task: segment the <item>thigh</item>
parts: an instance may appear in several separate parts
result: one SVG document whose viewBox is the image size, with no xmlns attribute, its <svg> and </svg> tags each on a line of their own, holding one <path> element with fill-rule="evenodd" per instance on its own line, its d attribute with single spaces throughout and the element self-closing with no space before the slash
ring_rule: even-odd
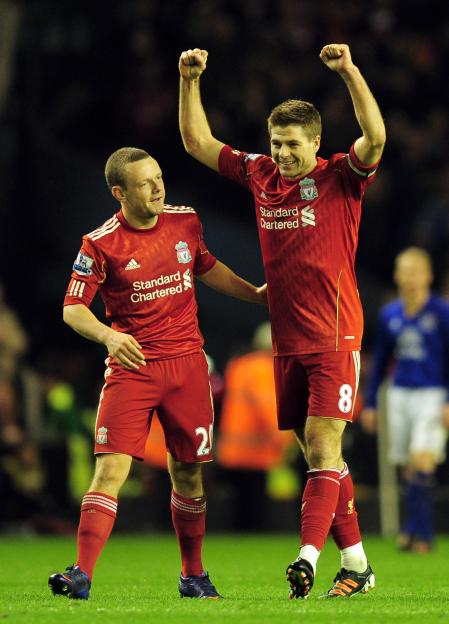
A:
<svg viewBox="0 0 449 624">
<path fill-rule="evenodd" d="M 344 352 L 331 352 L 306 355 L 302 359 L 307 375 L 310 394 L 308 416 L 316 416 L 351 421 L 358 387 L 360 370 L 360 351 L 346 351 Z"/>
<path fill-rule="evenodd" d="M 410 449 L 410 453 L 431 452 L 438 464 L 445 460 L 446 430 L 442 422 L 442 412 L 443 406 L 446 396 L 446 390 L 437 388 L 431 388 L 427 389 L 414 390 L 412 407 L 413 413 L 411 436 Z"/>
<path fill-rule="evenodd" d="M 101 391 L 95 428 L 95 453 L 120 453 L 130 455 L 139 459 L 143 459 L 146 440 L 150 429 L 152 411 L 159 401 L 161 379 L 157 361 L 148 361 L 146 366 L 136 370 L 128 370 L 107 360 L 108 366 L 105 373 L 105 383 Z"/>
<path fill-rule="evenodd" d="M 99 492 L 112 496 L 117 497 L 120 489 L 128 476 L 132 461 L 131 455 L 112 453 L 105 454 L 98 454 L 96 460 L 95 473 L 89 489 L 90 492 Z M 95 501 L 99 504 L 108 505 L 111 503 L 98 500 L 96 494 L 90 494 L 90 503 Z"/>
<path fill-rule="evenodd" d="M 307 416 L 309 396 L 309 390 L 306 372 L 301 362 L 300 356 L 278 356 L 274 358 L 274 369 L 278 427 L 281 430 L 289 430 L 293 429 L 301 431 L 304 428 Z"/>
<path fill-rule="evenodd" d="M 412 420 L 410 410 L 412 403 L 411 390 L 392 386 L 387 389 L 386 396 L 386 414 L 388 437 L 388 454 L 391 462 L 398 465 L 406 465 L 410 454 L 410 445 L 412 426 Z"/>
<path fill-rule="evenodd" d="M 165 381 L 164 390 L 158 410 L 159 419 L 165 434 L 166 444 L 173 458 L 178 462 L 191 463 L 212 461 L 212 448 L 214 415 L 207 361 L 204 352 L 163 361 Z"/>
</svg>

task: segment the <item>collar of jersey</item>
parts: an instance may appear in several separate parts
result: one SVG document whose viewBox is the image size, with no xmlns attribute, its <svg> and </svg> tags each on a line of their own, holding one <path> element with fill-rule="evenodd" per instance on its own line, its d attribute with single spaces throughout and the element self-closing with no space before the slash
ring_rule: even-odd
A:
<svg viewBox="0 0 449 624">
<path fill-rule="evenodd" d="M 155 226 L 151 228 L 135 228 L 127 221 L 120 209 L 116 214 L 116 215 L 121 224 L 128 230 L 141 235 L 147 235 L 152 234 L 157 231 L 160 227 L 164 217 L 164 213 L 161 213 L 158 218 L 158 220 Z"/>
</svg>

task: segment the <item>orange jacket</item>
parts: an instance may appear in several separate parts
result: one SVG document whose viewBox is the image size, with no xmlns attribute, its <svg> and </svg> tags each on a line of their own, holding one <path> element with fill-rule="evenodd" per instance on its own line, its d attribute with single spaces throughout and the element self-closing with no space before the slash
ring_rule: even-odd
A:
<svg viewBox="0 0 449 624">
<path fill-rule="evenodd" d="M 284 450 L 294 441 L 291 432 L 280 432 L 277 428 L 276 406 L 272 355 L 266 352 L 258 351 L 230 360 L 225 375 L 225 392 L 221 415 L 219 433 L 216 449 L 217 461 L 224 467 L 238 469 L 268 470 L 282 462 Z"/>
</svg>

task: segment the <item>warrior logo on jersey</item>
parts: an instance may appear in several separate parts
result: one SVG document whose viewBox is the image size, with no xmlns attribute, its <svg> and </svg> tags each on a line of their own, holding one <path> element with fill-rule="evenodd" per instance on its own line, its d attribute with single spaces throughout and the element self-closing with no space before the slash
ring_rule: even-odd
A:
<svg viewBox="0 0 449 624">
<path fill-rule="evenodd" d="M 91 258 L 79 252 L 77 257 L 73 266 L 73 270 L 78 274 L 82 276 L 87 276 L 92 274 L 93 272 L 91 268 L 94 263 L 94 259 Z"/>
<path fill-rule="evenodd" d="M 107 439 L 107 435 L 108 429 L 105 427 L 100 427 L 97 432 L 96 440 L 97 444 L 106 444 L 108 440 Z"/>
<path fill-rule="evenodd" d="M 178 262 L 184 264 L 189 263 L 192 259 L 192 258 L 188 245 L 189 244 L 185 242 L 179 241 L 175 247 L 177 254 Z"/>
<path fill-rule="evenodd" d="M 299 182 L 301 199 L 310 201 L 311 200 L 318 198 L 318 191 L 314 179 L 310 178 L 305 178 Z"/>
</svg>

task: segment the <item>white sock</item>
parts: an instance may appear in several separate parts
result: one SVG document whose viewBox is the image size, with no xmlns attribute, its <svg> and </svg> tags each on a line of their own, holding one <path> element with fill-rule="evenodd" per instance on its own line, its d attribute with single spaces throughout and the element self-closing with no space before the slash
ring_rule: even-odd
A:
<svg viewBox="0 0 449 624">
<path fill-rule="evenodd" d="M 352 546 L 340 550 L 341 558 L 341 567 L 351 571 L 354 571 L 360 573 L 364 572 L 367 568 L 368 563 L 366 555 L 363 548 L 362 541 Z"/>
<path fill-rule="evenodd" d="M 307 544 L 301 547 L 299 552 L 298 559 L 300 558 L 304 559 L 310 563 L 312 567 L 315 575 L 317 562 L 320 552 L 317 548 L 312 545 Z"/>
</svg>

